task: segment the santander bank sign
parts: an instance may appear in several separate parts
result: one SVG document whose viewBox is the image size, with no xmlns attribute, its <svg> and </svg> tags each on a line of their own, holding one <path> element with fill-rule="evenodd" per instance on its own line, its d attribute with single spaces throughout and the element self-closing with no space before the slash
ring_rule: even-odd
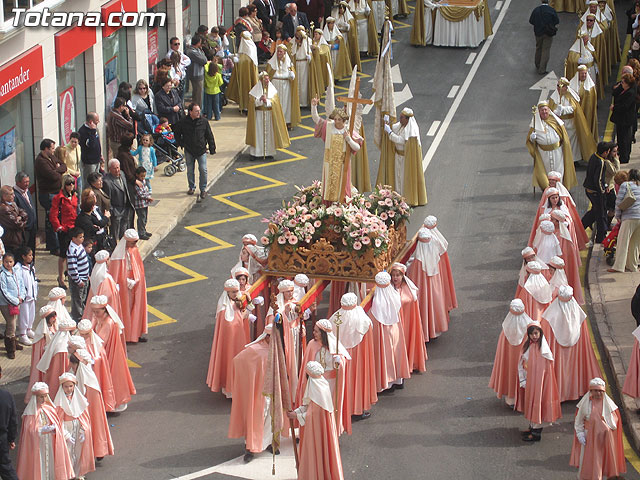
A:
<svg viewBox="0 0 640 480">
<path fill-rule="evenodd" d="M 43 60 L 42 46 L 38 45 L 10 61 L 0 66 L 0 105 L 4 103 L 30 87 L 38 81 L 44 76 Z"/>
</svg>

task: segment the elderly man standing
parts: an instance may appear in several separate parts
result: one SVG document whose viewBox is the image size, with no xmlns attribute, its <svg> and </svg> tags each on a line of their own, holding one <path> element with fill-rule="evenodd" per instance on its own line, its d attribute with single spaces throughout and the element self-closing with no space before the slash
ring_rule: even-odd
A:
<svg viewBox="0 0 640 480">
<path fill-rule="evenodd" d="M 286 5 L 289 13 L 283 19 L 283 24 L 282 28 L 283 34 L 283 39 L 287 40 L 290 38 L 294 37 L 297 27 L 301 25 L 304 26 L 305 30 L 309 30 L 310 26 L 306 14 L 298 11 L 296 3 L 290 3 Z"/>
<path fill-rule="evenodd" d="M 28 217 L 26 212 L 17 206 L 15 200 L 15 194 L 13 188 L 8 185 L 0 187 L 0 226 L 5 230 L 2 236 L 2 240 L 7 251 L 15 253 L 17 249 L 24 244 L 24 232 Z"/>
<path fill-rule="evenodd" d="M 550 51 L 553 39 L 557 31 L 557 27 L 559 20 L 557 13 L 549 4 L 549 0 L 541 0 L 542 4 L 537 7 L 532 11 L 529 22 L 534 28 L 534 32 L 536 39 L 535 66 L 538 73 L 542 75 L 547 74 L 547 64 L 549 59 Z"/>
<path fill-rule="evenodd" d="M 57 237 L 49 220 L 49 212 L 51 208 L 51 203 L 54 196 L 59 193 L 62 187 L 62 174 L 67 171 L 67 167 L 65 163 L 54 157 L 53 152 L 55 149 L 55 141 L 45 138 L 40 143 L 40 152 L 35 160 L 35 171 L 38 188 L 38 196 L 40 205 L 45 209 L 45 215 L 46 248 L 50 253 L 55 254 L 59 249 L 59 245 Z"/>
<path fill-rule="evenodd" d="M 20 171 L 16 174 L 15 181 L 15 185 L 13 188 L 15 195 L 15 202 L 18 207 L 26 212 L 27 216 L 27 220 L 24 232 L 24 245 L 29 246 L 34 254 L 35 252 L 37 229 L 37 221 L 36 206 L 29 190 L 30 182 L 30 177 L 24 171 Z"/>
<path fill-rule="evenodd" d="M 111 226 L 110 231 L 115 243 L 123 236 L 125 231 L 129 228 L 133 221 L 133 206 L 126 178 L 120 167 L 120 162 L 116 159 L 111 159 L 108 164 L 109 173 L 104 176 L 103 181 L 103 189 L 110 199 L 111 205 Z"/>
<path fill-rule="evenodd" d="M 207 147 L 208 145 L 209 154 L 214 155 L 216 152 L 215 140 L 209 124 L 207 120 L 201 117 L 201 109 L 199 104 L 195 103 L 191 103 L 188 107 L 188 115 L 180 120 L 174 129 L 176 144 L 184 149 L 187 167 L 188 191 L 188 195 L 193 195 L 195 192 L 195 163 L 198 162 L 199 178 L 199 186 L 200 192 L 198 201 L 206 198 L 207 176 Z"/>
<path fill-rule="evenodd" d="M 554 114 L 549 107 L 548 102 L 544 101 L 538 104 L 532 119 L 526 142 L 528 150 L 534 161 L 533 178 L 533 186 L 545 190 L 548 184 L 547 172 L 556 171 L 563 175 L 563 184 L 569 189 L 575 186 L 577 182 L 571 149 L 571 144 L 563 121 Z"/>
<path fill-rule="evenodd" d="M 395 148 L 395 190 L 405 197 L 407 203 L 412 206 L 425 205 L 427 201 L 427 195 L 422 164 L 422 153 L 419 128 L 414 116 L 413 110 L 405 107 L 400 114 L 399 121 L 392 125 L 388 123 L 389 119 L 388 115 L 384 117 L 385 123 L 384 128 Z"/>
</svg>

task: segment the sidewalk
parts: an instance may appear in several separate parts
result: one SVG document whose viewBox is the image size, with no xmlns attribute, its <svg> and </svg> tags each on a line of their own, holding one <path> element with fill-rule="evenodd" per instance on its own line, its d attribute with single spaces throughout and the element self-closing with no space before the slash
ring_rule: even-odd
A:
<svg viewBox="0 0 640 480">
<path fill-rule="evenodd" d="M 614 385 L 610 387 L 619 393 L 623 404 L 620 404 L 623 420 L 629 427 L 631 434 L 630 440 L 636 451 L 640 451 L 640 417 L 635 400 L 621 393 L 635 340 L 631 333 L 636 327 L 636 322 L 631 313 L 630 307 L 631 299 L 640 283 L 640 272 L 614 273 L 606 272 L 610 267 L 606 264 L 602 246 L 596 243 L 590 253 L 587 278 L 584 285 L 591 297 L 592 317 L 591 315 L 592 326 L 596 326 L 603 344 L 605 353 L 613 374 Z M 640 142 L 633 145 L 629 164 L 622 165 L 622 170 L 640 169 Z"/>
<path fill-rule="evenodd" d="M 173 177 L 166 177 L 163 172 L 164 164 L 161 164 L 152 181 L 154 203 L 149 209 L 147 230 L 153 234 L 150 240 L 138 242 L 143 260 L 155 250 L 158 245 L 190 210 L 196 202 L 197 195 L 190 196 L 186 194 L 188 187 L 185 172 L 177 172 Z M 222 118 L 219 122 L 210 121 L 216 142 L 216 156 L 209 155 L 207 161 L 209 188 L 217 181 L 244 148 L 244 134 L 246 126 L 246 116 L 241 116 L 236 105 L 229 104 L 223 111 Z M 41 280 L 36 311 L 47 302 L 47 295 L 51 288 L 57 286 L 57 257 L 49 255 L 42 245 L 37 248 L 36 259 L 37 275 Z M 7 360 L 3 345 L 0 349 L 0 363 L 2 367 L 2 376 L 0 384 L 6 384 L 29 376 L 31 359 L 31 347 L 16 352 L 15 360 Z M 68 296 L 66 306 L 70 309 L 70 300 Z M 210 198 L 203 201 L 213 203 Z"/>
</svg>

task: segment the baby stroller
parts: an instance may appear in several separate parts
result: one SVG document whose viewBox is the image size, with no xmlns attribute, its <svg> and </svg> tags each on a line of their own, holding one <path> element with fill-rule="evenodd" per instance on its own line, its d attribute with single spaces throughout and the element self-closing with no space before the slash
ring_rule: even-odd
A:
<svg viewBox="0 0 640 480">
<path fill-rule="evenodd" d="M 602 243 L 605 258 L 607 265 L 612 266 L 615 260 L 615 253 L 617 242 L 617 238 L 620 227 L 620 222 L 613 226 L 608 235 L 605 238 Z"/>
<path fill-rule="evenodd" d="M 171 177 L 178 171 L 182 172 L 186 171 L 186 162 L 184 158 L 184 155 L 179 152 L 177 146 L 169 141 L 160 133 L 153 133 L 155 151 L 158 164 L 165 162 L 168 164 L 164 167 L 164 172 L 165 176 Z"/>
</svg>

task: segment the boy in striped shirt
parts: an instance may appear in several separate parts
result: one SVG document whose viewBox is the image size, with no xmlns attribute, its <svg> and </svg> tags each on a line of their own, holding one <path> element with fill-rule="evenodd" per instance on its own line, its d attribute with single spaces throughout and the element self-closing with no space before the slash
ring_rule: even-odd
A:
<svg viewBox="0 0 640 480">
<path fill-rule="evenodd" d="M 84 237 L 84 232 L 81 228 L 75 227 L 70 230 L 71 241 L 67 253 L 68 272 L 70 281 L 71 299 L 72 306 L 71 311 L 71 316 L 77 324 L 80 320 L 84 310 L 88 292 L 88 281 L 90 272 L 88 256 L 83 245 Z"/>
</svg>

